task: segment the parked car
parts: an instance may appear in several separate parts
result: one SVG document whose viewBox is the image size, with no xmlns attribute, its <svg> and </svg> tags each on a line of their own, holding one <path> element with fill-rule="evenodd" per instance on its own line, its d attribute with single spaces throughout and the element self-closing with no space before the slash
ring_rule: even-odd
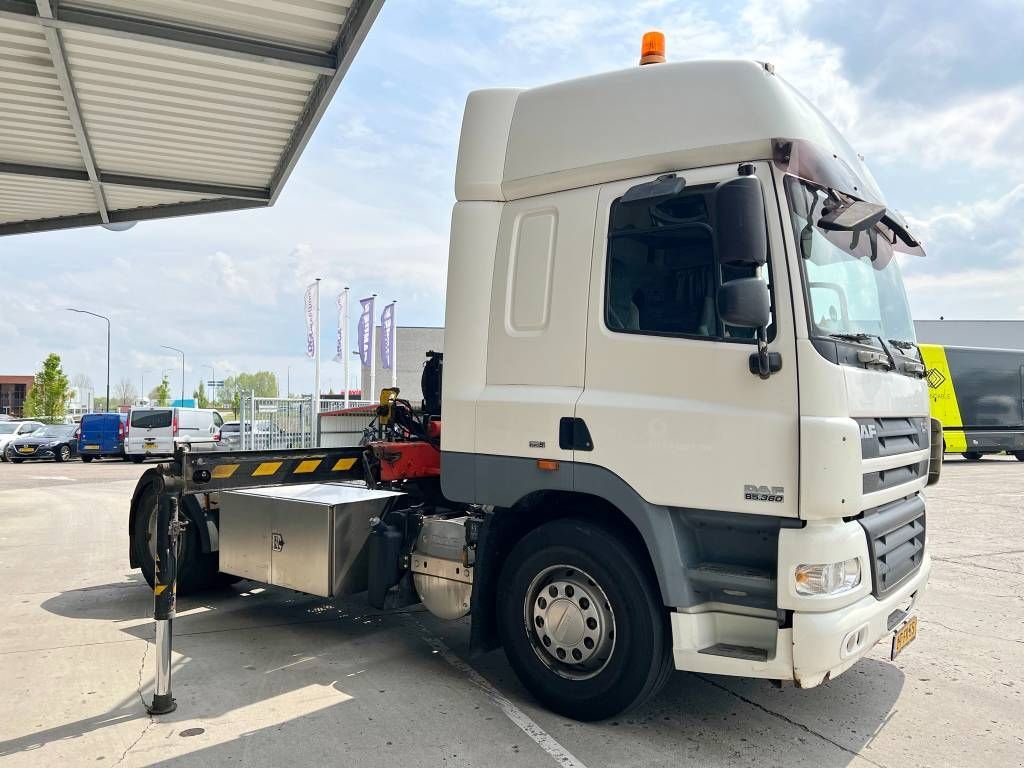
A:
<svg viewBox="0 0 1024 768">
<path fill-rule="evenodd" d="M 219 431 L 225 422 L 217 410 L 179 407 L 139 407 L 131 409 L 125 443 L 125 454 L 133 462 L 140 463 L 148 457 L 168 457 L 173 455 L 176 444 L 186 437 L 196 441 L 194 450 L 198 452 L 215 450 L 219 439 Z"/>
<path fill-rule="evenodd" d="M 124 444 L 128 420 L 128 413 L 95 413 L 83 415 L 80 424 L 80 432 L 77 449 L 83 462 L 90 462 L 94 458 L 110 456 L 126 459 Z"/>
<path fill-rule="evenodd" d="M 26 436 L 40 429 L 44 426 L 41 422 L 28 420 L 22 421 L 6 421 L 0 424 L 0 460 L 7 461 L 6 448 L 9 443 L 16 438 Z"/>
<path fill-rule="evenodd" d="M 17 437 L 8 443 L 5 453 L 10 462 L 19 463 L 27 459 L 50 459 L 60 462 L 68 461 L 77 456 L 77 442 L 79 426 L 73 424 L 67 425 L 62 424 L 45 426 L 29 434 Z"/>
<path fill-rule="evenodd" d="M 234 451 L 240 450 L 241 446 L 241 439 L 240 422 L 236 421 L 230 421 L 223 424 L 220 429 L 220 443 L 219 447 L 223 450 Z"/>
</svg>

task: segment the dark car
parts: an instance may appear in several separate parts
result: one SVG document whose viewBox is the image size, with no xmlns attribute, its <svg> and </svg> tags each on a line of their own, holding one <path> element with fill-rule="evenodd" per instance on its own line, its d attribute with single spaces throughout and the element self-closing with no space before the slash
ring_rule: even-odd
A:
<svg viewBox="0 0 1024 768">
<path fill-rule="evenodd" d="M 20 463 L 27 459 L 50 459 L 60 462 L 67 461 L 77 455 L 78 424 L 56 425 L 47 426 L 29 435 L 19 438 L 8 443 L 5 453 L 7 459 L 14 463 Z"/>
<path fill-rule="evenodd" d="M 110 456 L 125 459 L 124 446 L 128 414 L 124 413 L 93 413 L 83 415 L 81 422 L 77 449 L 80 456 L 84 462 L 89 462 L 96 457 Z"/>
</svg>

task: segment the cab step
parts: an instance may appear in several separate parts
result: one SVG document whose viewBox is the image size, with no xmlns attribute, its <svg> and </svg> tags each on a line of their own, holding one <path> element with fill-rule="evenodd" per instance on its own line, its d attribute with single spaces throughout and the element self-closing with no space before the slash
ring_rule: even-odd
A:
<svg viewBox="0 0 1024 768">
<path fill-rule="evenodd" d="M 766 662 L 768 659 L 768 651 L 765 649 L 747 646 L 743 646 L 725 643 L 720 643 L 699 650 L 698 653 L 702 654 L 747 660 L 758 662 Z"/>
<path fill-rule="evenodd" d="M 751 595 L 775 596 L 776 590 L 775 574 L 769 571 L 722 563 L 705 562 L 686 570 L 695 590 L 718 590 L 736 592 Z"/>
</svg>

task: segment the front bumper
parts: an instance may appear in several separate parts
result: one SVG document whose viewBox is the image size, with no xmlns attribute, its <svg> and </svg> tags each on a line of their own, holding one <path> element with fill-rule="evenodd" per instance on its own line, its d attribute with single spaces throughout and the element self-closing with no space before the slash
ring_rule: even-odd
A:
<svg viewBox="0 0 1024 768">
<path fill-rule="evenodd" d="M 54 449 L 39 449 L 30 453 L 24 453 L 7 448 L 6 455 L 8 459 L 12 458 L 29 460 L 40 459 L 54 459 L 56 454 Z"/>
<path fill-rule="evenodd" d="M 881 599 L 868 595 L 845 608 L 823 613 L 796 612 L 793 616 L 793 678 L 800 687 L 813 687 L 843 672 L 868 653 L 873 646 L 893 632 L 896 626 L 890 626 L 890 617 L 902 612 L 911 615 L 924 592 L 931 570 L 931 557 L 926 553 L 920 568 L 901 585 Z"/>
<path fill-rule="evenodd" d="M 677 670 L 792 681 L 801 688 L 813 687 L 840 674 L 869 652 L 878 642 L 892 634 L 899 624 L 889 625 L 902 614 L 911 615 L 924 592 L 931 570 L 931 557 L 926 553 L 920 567 L 880 600 L 868 593 L 844 607 L 829 611 L 793 610 L 791 626 L 780 628 L 775 618 L 719 612 L 714 610 L 678 611 L 671 613 L 674 664 Z M 736 649 L 761 652 L 761 658 L 736 653 Z M 731 656 L 716 649 L 734 649 Z"/>
</svg>

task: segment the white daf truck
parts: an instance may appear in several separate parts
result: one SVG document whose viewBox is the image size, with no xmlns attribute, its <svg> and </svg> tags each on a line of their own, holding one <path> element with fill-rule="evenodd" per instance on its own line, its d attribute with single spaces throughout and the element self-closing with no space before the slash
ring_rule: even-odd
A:
<svg viewBox="0 0 1024 768">
<path fill-rule="evenodd" d="M 611 716 L 652 696 L 674 669 L 763 678 L 813 687 L 847 670 L 881 640 L 891 637 L 893 656 L 917 635 L 915 608 L 929 577 L 924 487 L 937 478 L 941 456 L 932 452 L 927 389 L 896 253 L 918 258 L 921 248 L 883 198 L 862 160 L 822 115 L 767 65 L 746 61 L 703 61 L 640 67 L 527 90 L 488 89 L 469 95 L 462 128 L 451 233 L 442 381 L 440 354 L 425 367 L 422 412 L 385 391 L 377 438 L 362 448 L 178 455 L 168 471 L 180 478 L 188 524 L 179 554 L 179 588 L 195 589 L 227 574 L 333 596 L 368 589 L 372 605 L 417 600 L 445 619 L 471 614 L 473 647 L 502 647 L 525 686 L 550 709 L 584 721 Z M 142 477 L 131 506 L 131 558 L 153 582 L 156 469 Z"/>
</svg>

